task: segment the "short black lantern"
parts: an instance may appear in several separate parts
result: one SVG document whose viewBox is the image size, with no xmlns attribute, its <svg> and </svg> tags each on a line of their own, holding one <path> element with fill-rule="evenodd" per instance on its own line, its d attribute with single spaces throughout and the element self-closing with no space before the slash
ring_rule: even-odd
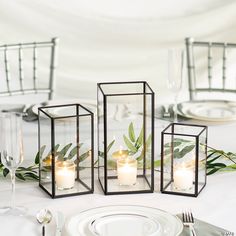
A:
<svg viewBox="0 0 236 236">
<path fill-rule="evenodd" d="M 38 110 L 39 122 L 38 120 L 39 150 L 39 186 L 43 189 L 53 198 L 63 197 L 84 194 L 93 192 L 94 186 L 94 172 L 93 168 L 94 150 L 94 128 L 93 113 L 91 112 L 85 107 L 79 104 L 69 104 L 65 105 L 60 105 L 41 107 Z"/>
<path fill-rule="evenodd" d="M 206 185 L 206 170 L 207 148 L 207 127 L 205 126 L 188 124 L 175 123 L 171 123 L 168 127 L 164 129 L 162 133 L 161 156 L 161 192 L 164 193 L 180 195 L 197 197 L 198 195 Z"/>
<path fill-rule="evenodd" d="M 154 188 L 154 93 L 146 81 L 122 82 L 99 83 L 97 88 L 98 104 L 98 172 L 99 181 L 105 194 L 120 194 L 143 193 L 148 193 L 153 192 Z"/>
</svg>

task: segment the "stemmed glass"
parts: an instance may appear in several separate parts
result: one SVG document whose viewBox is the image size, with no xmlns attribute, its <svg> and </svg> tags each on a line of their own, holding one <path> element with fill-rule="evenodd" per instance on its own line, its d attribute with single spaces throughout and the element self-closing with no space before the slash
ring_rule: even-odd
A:
<svg viewBox="0 0 236 236">
<path fill-rule="evenodd" d="M 22 125 L 22 118 L 20 114 L 14 113 L 2 113 L 0 117 L 0 147 L 1 161 L 4 166 L 8 169 L 10 173 L 12 186 L 11 197 L 11 202 L 10 206 L 6 207 L 0 208 L 2 214 L 19 215 L 25 215 L 26 209 L 22 207 L 15 206 L 15 176 L 16 170 L 23 161 L 23 148 Z"/>
<path fill-rule="evenodd" d="M 184 51 L 181 49 L 169 49 L 168 52 L 168 75 L 167 84 L 168 88 L 174 95 L 174 106 L 173 110 L 174 114 L 174 122 L 178 122 L 177 115 L 177 108 L 178 98 L 180 91 L 182 87 L 183 76 L 184 60 Z"/>
</svg>

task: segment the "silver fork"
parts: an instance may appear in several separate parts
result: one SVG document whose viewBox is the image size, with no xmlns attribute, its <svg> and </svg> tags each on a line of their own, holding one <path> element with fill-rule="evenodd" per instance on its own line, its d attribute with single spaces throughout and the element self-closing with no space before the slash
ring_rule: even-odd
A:
<svg viewBox="0 0 236 236">
<path fill-rule="evenodd" d="M 182 218 L 184 226 L 187 226 L 189 228 L 190 234 L 190 235 L 195 236 L 197 236 L 194 228 L 194 219 L 193 215 L 191 211 L 187 212 L 183 212 L 182 214 Z"/>
</svg>

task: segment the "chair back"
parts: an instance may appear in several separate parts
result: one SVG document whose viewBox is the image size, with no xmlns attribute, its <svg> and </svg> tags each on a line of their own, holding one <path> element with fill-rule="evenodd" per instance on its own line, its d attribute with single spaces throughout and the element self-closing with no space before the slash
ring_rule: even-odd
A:
<svg viewBox="0 0 236 236">
<path fill-rule="evenodd" d="M 194 38 L 186 38 L 186 52 L 187 60 L 188 80 L 190 100 L 199 100 L 199 94 L 208 94 L 208 96 L 214 99 L 224 99 L 226 94 L 230 94 L 233 98 L 236 94 L 236 69 L 234 69 L 236 65 L 236 43 L 216 42 L 209 42 L 195 41 Z"/>
<path fill-rule="evenodd" d="M 53 98 L 55 85 L 55 73 L 57 52 L 58 38 L 52 38 L 51 41 L 11 44 L 0 45 L 0 97 L 3 97 L 16 95 L 37 94 L 47 94 L 50 101 Z"/>
</svg>

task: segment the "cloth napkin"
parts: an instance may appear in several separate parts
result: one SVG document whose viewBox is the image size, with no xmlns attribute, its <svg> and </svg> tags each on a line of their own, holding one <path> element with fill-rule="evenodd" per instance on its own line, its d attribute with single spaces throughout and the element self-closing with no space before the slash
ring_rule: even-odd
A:
<svg viewBox="0 0 236 236">
<path fill-rule="evenodd" d="M 218 227 L 205 222 L 194 218 L 195 224 L 194 223 L 194 228 L 196 232 L 197 236 L 222 236 L 231 235 L 233 236 L 232 232 L 228 231 Z M 183 232 L 179 235 L 182 236 L 189 236 L 189 229 L 188 227 L 184 227 Z M 182 215 L 178 214 L 180 215 L 177 215 L 180 219 L 182 222 Z M 230 233 L 232 234 L 229 234 Z"/>
</svg>

